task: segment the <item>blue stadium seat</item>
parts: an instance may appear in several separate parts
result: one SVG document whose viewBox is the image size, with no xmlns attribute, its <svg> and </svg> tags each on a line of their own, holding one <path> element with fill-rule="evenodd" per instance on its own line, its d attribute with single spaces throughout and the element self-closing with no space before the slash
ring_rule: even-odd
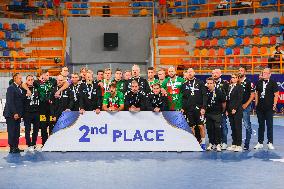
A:
<svg viewBox="0 0 284 189">
<path fill-rule="evenodd" d="M 270 0 L 269 3 L 271 5 L 276 5 L 278 1 L 279 0 Z"/>
<path fill-rule="evenodd" d="M 138 15 L 140 12 L 141 11 L 137 9 L 133 9 L 135 10 L 132 10 L 132 12 L 134 15 Z"/>
<path fill-rule="evenodd" d="M 269 5 L 269 2 L 265 1 L 261 1 L 261 5 L 260 3 L 261 6 L 265 6 Z"/>
<path fill-rule="evenodd" d="M 86 3 L 82 3 L 81 6 L 81 8 L 88 8 L 88 4 Z"/>
<path fill-rule="evenodd" d="M 279 33 L 279 28 L 275 27 L 271 27 L 273 28 L 270 28 L 270 33 L 271 35 L 275 35 Z"/>
<path fill-rule="evenodd" d="M 270 29 L 267 27 L 263 27 L 262 30 L 262 34 L 265 35 L 270 35 Z"/>
<path fill-rule="evenodd" d="M 0 40 L 0 48 L 6 48 L 4 44 L 6 42 L 4 40 Z"/>
<path fill-rule="evenodd" d="M 51 9 L 52 7 L 53 9 L 53 2 L 52 1 L 48 1 L 47 4 L 47 8 Z"/>
<path fill-rule="evenodd" d="M 208 28 L 214 28 L 215 26 L 215 22 L 209 22 L 208 24 Z"/>
<path fill-rule="evenodd" d="M 227 55 L 232 55 L 233 51 L 232 48 L 226 48 L 225 53 Z"/>
<path fill-rule="evenodd" d="M 280 19 L 278 17 L 274 17 L 272 20 L 272 24 L 277 25 L 279 24 Z"/>
<path fill-rule="evenodd" d="M 252 19 L 248 19 L 247 22 L 247 26 L 253 26 L 254 24 L 254 20 Z"/>
<path fill-rule="evenodd" d="M 269 18 L 263 18 L 262 21 L 262 25 L 264 26 L 268 26 L 269 24 Z"/>
<path fill-rule="evenodd" d="M 73 8 L 80 8 L 80 4 L 74 3 L 73 4 Z"/>
<path fill-rule="evenodd" d="M 192 0 L 192 4 L 194 5 L 198 5 L 199 4 L 199 0 Z"/>
<path fill-rule="evenodd" d="M 12 30 L 18 30 L 19 28 L 18 29 L 18 24 L 14 23 L 12 25 Z"/>
<path fill-rule="evenodd" d="M 200 24 L 196 22 L 196 24 L 195 22 L 193 28 L 197 30 L 200 29 Z"/>
<path fill-rule="evenodd" d="M 167 9 L 167 13 L 173 13 L 173 9 L 169 8 Z"/>
<path fill-rule="evenodd" d="M 140 7 L 140 2 L 133 2 L 132 5 L 132 7 Z"/>
<path fill-rule="evenodd" d="M 213 36 L 213 30 L 212 29 L 208 29 L 207 32 L 207 36 L 208 38 L 212 38 Z"/>
<path fill-rule="evenodd" d="M 213 33 L 213 37 L 219 37 L 221 32 L 219 31 L 221 30 L 214 30 Z"/>
<path fill-rule="evenodd" d="M 80 11 L 78 10 L 71 10 L 71 14 L 80 14 Z"/>
<path fill-rule="evenodd" d="M 225 39 L 219 39 L 218 42 L 218 46 L 222 46 L 221 47 L 225 45 L 226 42 Z"/>
<path fill-rule="evenodd" d="M 10 51 L 3 51 L 3 56 L 10 56 Z"/>
<path fill-rule="evenodd" d="M 245 23 L 245 21 L 243 20 L 238 20 L 237 26 L 240 27 L 244 27 Z"/>
<path fill-rule="evenodd" d="M 11 39 L 18 40 L 20 39 L 20 37 L 18 33 L 17 32 L 13 32 L 11 35 Z"/>
<path fill-rule="evenodd" d="M 243 51 L 244 55 L 248 55 L 251 54 L 251 48 L 249 47 L 244 47 L 244 53 Z"/>
<path fill-rule="evenodd" d="M 234 29 L 230 29 L 228 32 L 229 37 L 230 36 L 232 36 L 236 35 L 236 30 Z"/>
<path fill-rule="evenodd" d="M 176 1 L 175 3 L 174 1 L 174 6 L 182 6 L 182 2 L 180 1 Z"/>
<path fill-rule="evenodd" d="M 242 38 L 239 38 L 239 37 L 235 39 L 235 45 L 238 46 L 242 45 L 243 43 L 243 42 Z"/>
<path fill-rule="evenodd" d="M 245 31 L 245 35 L 247 36 L 251 36 L 253 32 L 254 31 L 250 28 L 246 28 Z"/>
<path fill-rule="evenodd" d="M 207 36 L 207 32 L 204 30 L 200 32 L 200 36 L 198 37 L 202 38 L 206 38 Z"/>
<path fill-rule="evenodd" d="M 86 14 L 87 14 L 87 10 L 80 10 L 79 14 L 83 14 L 81 15 Z"/>
<path fill-rule="evenodd" d="M 206 4 L 208 2 L 205 0 L 199 0 L 199 4 Z"/>
<path fill-rule="evenodd" d="M 186 8 L 176 8 L 176 13 L 185 13 L 186 12 Z"/>
<path fill-rule="evenodd" d="M 7 31 L 5 31 L 5 38 L 7 39 L 11 39 L 11 32 Z"/>
<path fill-rule="evenodd" d="M 24 23 L 20 23 L 19 26 L 19 30 L 21 31 L 25 31 L 26 29 L 26 25 Z"/>
<path fill-rule="evenodd" d="M 238 28 L 237 33 L 238 36 L 244 36 L 244 28 Z"/>
</svg>

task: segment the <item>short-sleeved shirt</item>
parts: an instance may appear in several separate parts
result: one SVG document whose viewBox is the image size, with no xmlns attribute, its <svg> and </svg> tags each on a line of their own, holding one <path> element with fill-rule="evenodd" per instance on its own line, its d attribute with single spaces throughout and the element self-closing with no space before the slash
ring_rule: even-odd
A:
<svg viewBox="0 0 284 189">
<path fill-rule="evenodd" d="M 175 79 L 167 78 L 164 81 L 162 85 L 162 89 L 163 87 L 167 92 L 168 100 L 168 104 L 169 110 L 178 110 L 182 109 L 182 95 L 181 90 L 182 84 L 186 81 L 182 78 L 177 76 L 176 77 Z"/>
<path fill-rule="evenodd" d="M 48 81 L 44 82 L 43 82 L 39 80 L 35 80 L 34 82 L 34 86 L 38 89 L 39 97 L 40 102 L 44 102 L 49 100 L 51 92 L 54 87 L 56 87 L 57 81 L 56 83 L 56 79 L 50 77 Z"/>
<path fill-rule="evenodd" d="M 116 95 L 114 96 L 116 97 L 112 97 L 110 92 L 106 92 L 104 95 L 103 101 L 103 105 L 107 105 L 108 107 L 113 106 L 117 108 L 121 107 L 120 106 L 120 105 L 124 105 L 124 96 L 122 92 L 117 91 Z"/>
<path fill-rule="evenodd" d="M 244 104 L 249 100 L 251 93 L 255 92 L 254 86 L 252 82 L 246 78 L 242 81 L 244 82 L 241 82 L 241 86 L 243 87 L 243 99 L 242 103 Z"/>
<path fill-rule="evenodd" d="M 279 91 L 278 86 L 276 82 L 270 79 L 271 80 L 259 80 L 257 83 L 256 87 L 256 91 L 258 95 L 258 104 L 256 108 L 256 109 L 261 110 L 271 110 L 273 109 L 274 97 L 274 93 L 278 92 Z"/>
</svg>

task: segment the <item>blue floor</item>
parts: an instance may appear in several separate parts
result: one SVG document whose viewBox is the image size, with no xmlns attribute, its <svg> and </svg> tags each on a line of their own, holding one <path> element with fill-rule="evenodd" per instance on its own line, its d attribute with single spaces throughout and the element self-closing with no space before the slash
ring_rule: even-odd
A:
<svg viewBox="0 0 284 189">
<path fill-rule="evenodd" d="M 214 152 L 188 152 L 184 153 L 146 152 L 125 152 L 121 153 L 109 152 L 96 152 L 40 153 L 40 152 L 17 155 L 10 155 L 5 152 L 0 152 L 0 189 L 16 188 L 23 189 L 47 189 L 62 188 L 69 189 L 78 188 L 106 189 L 110 188 L 121 189 L 143 188 L 150 189 L 180 188 L 209 189 L 213 188 L 222 189 L 250 189 L 254 188 L 271 189 L 284 189 L 284 118 L 275 118 L 274 138 L 276 150 L 272 151 L 262 150 L 259 151 L 253 150 L 241 153 L 227 152 L 218 153 Z M 257 141 L 257 136 L 255 132 L 251 146 L 255 145 Z M 253 127 L 257 132 L 257 126 L 255 118 L 253 118 Z"/>
</svg>

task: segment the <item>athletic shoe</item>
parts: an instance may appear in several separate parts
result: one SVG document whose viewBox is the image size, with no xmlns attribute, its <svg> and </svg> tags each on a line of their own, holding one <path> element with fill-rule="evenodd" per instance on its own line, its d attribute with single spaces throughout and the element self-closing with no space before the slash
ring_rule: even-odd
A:
<svg viewBox="0 0 284 189">
<path fill-rule="evenodd" d="M 224 143 L 221 145 L 221 149 L 224 150 L 226 150 L 228 146 L 226 145 L 228 144 Z"/>
<path fill-rule="evenodd" d="M 237 146 L 236 145 L 232 145 L 226 149 L 229 151 L 234 151 Z"/>
<path fill-rule="evenodd" d="M 30 147 L 26 148 L 24 152 L 34 152 L 34 146 L 28 146 Z"/>
<path fill-rule="evenodd" d="M 236 146 L 234 150 L 234 152 L 242 152 L 242 147 L 240 146 Z"/>
<path fill-rule="evenodd" d="M 203 150 L 206 151 L 206 144 L 202 144 L 200 145 Z"/>
<path fill-rule="evenodd" d="M 208 151 L 212 151 L 213 150 L 213 146 L 210 142 L 206 150 Z"/>
<path fill-rule="evenodd" d="M 42 147 L 38 146 L 36 146 L 35 149 L 36 151 L 41 152 L 42 152 Z"/>
<path fill-rule="evenodd" d="M 262 149 L 263 148 L 263 144 L 261 144 L 258 142 L 256 146 L 255 145 L 254 149 Z"/>
<path fill-rule="evenodd" d="M 243 151 L 244 150 L 249 150 L 249 146 L 248 145 L 244 145 Z"/>
<path fill-rule="evenodd" d="M 221 152 L 222 151 L 221 144 L 218 144 L 216 147 L 217 152 Z"/>
<path fill-rule="evenodd" d="M 272 143 L 268 143 L 267 146 L 269 150 L 274 150 L 275 148 Z"/>
</svg>

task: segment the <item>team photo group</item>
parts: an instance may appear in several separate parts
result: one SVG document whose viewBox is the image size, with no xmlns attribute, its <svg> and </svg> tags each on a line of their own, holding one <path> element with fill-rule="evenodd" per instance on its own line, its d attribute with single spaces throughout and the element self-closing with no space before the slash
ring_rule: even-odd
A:
<svg viewBox="0 0 284 189">
<path fill-rule="evenodd" d="M 253 83 L 246 76 L 246 67 L 240 67 L 237 73 L 233 73 L 228 81 L 221 79 L 222 73 L 220 69 L 212 69 L 212 76 L 203 81 L 195 77 L 195 71 L 191 68 L 183 72 L 183 76 L 178 76 L 175 68 L 161 69 L 156 71 L 152 66 L 147 69 L 147 79 L 140 76 L 140 69 L 138 65 L 133 65 L 132 70 L 124 71 L 120 69 L 112 70 L 108 68 L 104 70 L 99 70 L 95 73 L 91 70 L 84 67 L 77 73 L 69 73 L 68 67 L 63 67 L 60 73 L 56 78 L 50 77 L 48 70 L 44 70 L 36 76 L 28 74 L 24 80 L 20 73 L 14 74 L 6 93 L 6 103 L 3 114 L 6 119 L 8 134 L 8 141 L 10 148 L 10 153 L 19 153 L 24 150 L 19 149 L 20 125 L 23 119 L 25 129 L 26 151 L 41 150 L 41 146 L 37 146 L 38 133 L 40 129 L 43 147 L 49 136 L 56 122 L 64 111 L 79 111 L 82 115 L 86 111 L 95 111 L 98 115 L 102 111 L 129 111 L 133 112 L 146 111 L 160 112 L 165 111 L 181 111 L 184 115 L 189 127 L 203 150 L 220 152 L 224 150 L 239 152 L 246 150 L 264 148 L 264 142 L 267 142 L 267 148 L 273 151 L 273 116 L 275 112 L 279 93 L 277 83 L 271 79 L 271 70 L 267 68 L 263 69 L 257 82 Z M 250 145 L 252 130 L 250 118 L 253 107 L 255 107 L 258 121 L 258 143 Z M 232 143 L 228 144 L 228 130 L 231 130 Z M 244 143 L 243 141 L 242 130 L 245 130 Z M 267 130 L 267 141 L 264 137 L 265 130 Z"/>
</svg>

